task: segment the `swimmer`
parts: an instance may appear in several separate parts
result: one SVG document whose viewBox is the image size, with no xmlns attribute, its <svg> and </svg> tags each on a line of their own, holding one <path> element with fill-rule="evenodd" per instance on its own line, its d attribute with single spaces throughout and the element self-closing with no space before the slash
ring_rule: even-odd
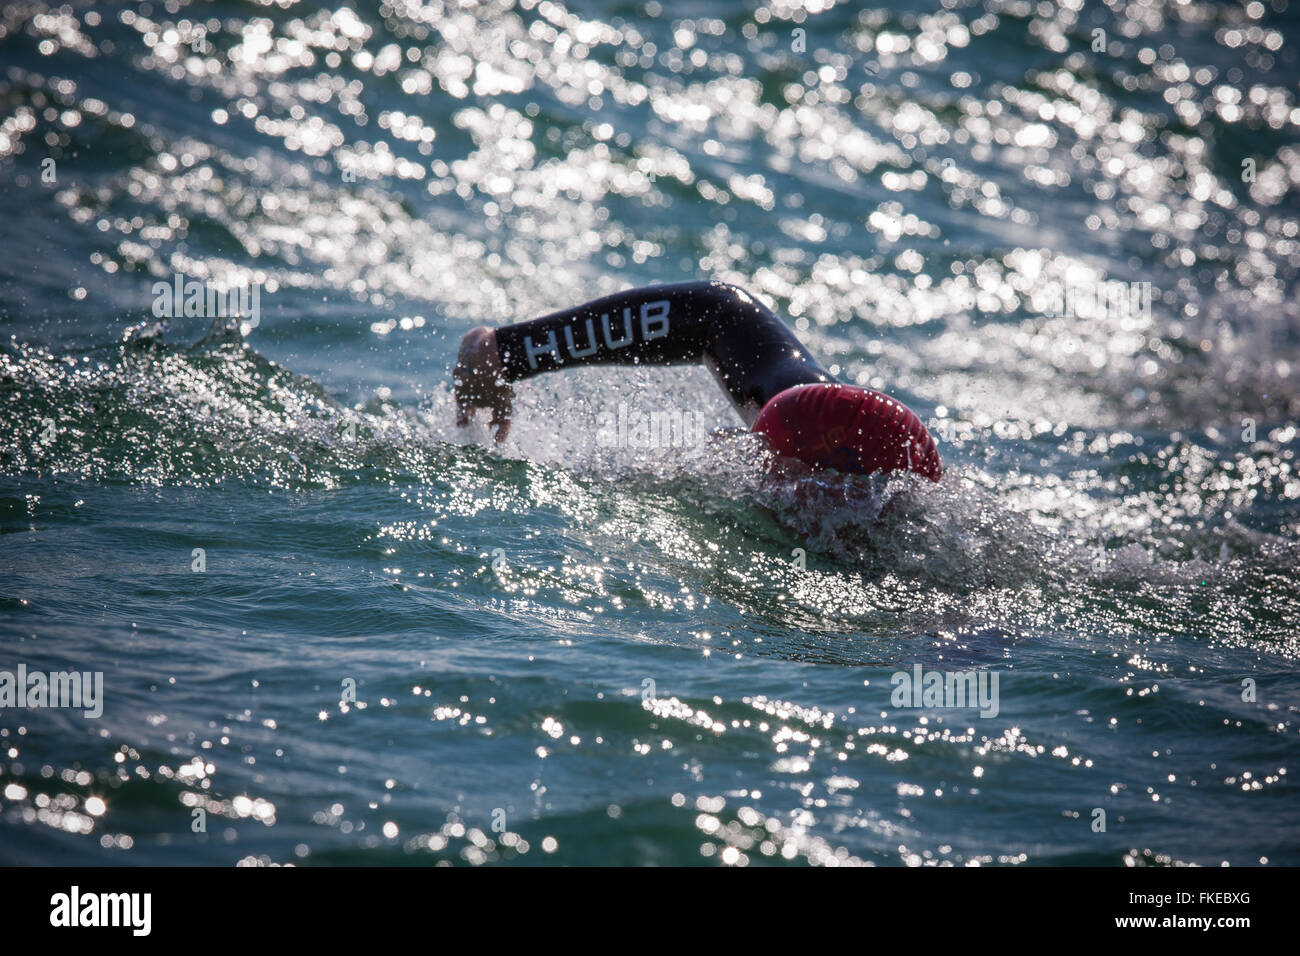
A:
<svg viewBox="0 0 1300 956">
<path fill-rule="evenodd" d="M 495 328 L 477 327 L 464 335 L 453 374 L 458 412 L 457 424 L 465 427 L 476 409 L 488 409 L 498 442 L 509 434 L 514 382 L 542 373 L 588 364 L 661 365 L 704 363 L 709 367 L 747 425 L 764 437 L 777 456 L 797 459 L 814 470 L 829 469 L 860 474 L 908 470 L 937 482 L 943 472 L 936 444 L 918 417 L 902 403 L 872 390 L 837 382 L 772 311 L 739 287 L 715 281 L 695 281 L 629 290 L 522 323 Z"/>
</svg>

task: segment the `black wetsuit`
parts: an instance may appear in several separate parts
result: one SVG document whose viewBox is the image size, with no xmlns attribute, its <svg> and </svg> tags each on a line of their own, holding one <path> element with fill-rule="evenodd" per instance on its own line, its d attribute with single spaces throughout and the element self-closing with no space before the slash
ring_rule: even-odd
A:
<svg viewBox="0 0 1300 956">
<path fill-rule="evenodd" d="M 648 287 L 617 293 L 565 311 L 495 330 L 499 355 L 509 382 L 544 372 L 583 364 L 677 364 L 707 362 L 748 423 L 775 394 L 795 385 L 836 381 L 773 312 L 738 287 L 718 282 L 702 281 Z"/>
</svg>

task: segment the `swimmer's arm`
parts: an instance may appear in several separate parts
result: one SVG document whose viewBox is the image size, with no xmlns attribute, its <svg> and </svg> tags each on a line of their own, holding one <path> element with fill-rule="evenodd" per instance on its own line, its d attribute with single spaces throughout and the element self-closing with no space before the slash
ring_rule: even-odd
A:
<svg viewBox="0 0 1300 956">
<path fill-rule="evenodd" d="M 478 327 L 464 336 L 454 373 L 459 424 L 466 424 L 474 408 L 490 408 L 499 441 L 508 433 L 514 381 L 544 372 L 588 364 L 672 365 L 702 362 L 709 366 L 748 424 L 771 396 L 792 385 L 834 380 L 774 313 L 740 288 L 717 282 L 691 282 L 629 290 L 527 322 L 495 329 Z"/>
</svg>

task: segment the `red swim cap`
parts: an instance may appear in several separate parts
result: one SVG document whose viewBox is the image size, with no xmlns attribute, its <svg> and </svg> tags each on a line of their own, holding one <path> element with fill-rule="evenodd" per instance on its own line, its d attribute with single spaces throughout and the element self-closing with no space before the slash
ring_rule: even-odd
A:
<svg viewBox="0 0 1300 956">
<path fill-rule="evenodd" d="M 876 391 L 843 384 L 806 384 L 788 388 L 770 399 L 761 411 L 751 430 L 764 435 L 775 453 L 800 460 L 814 469 L 831 468 L 839 471 L 867 474 L 879 471 L 909 470 L 937 482 L 943 470 L 936 444 L 917 415 L 901 403 Z"/>
</svg>

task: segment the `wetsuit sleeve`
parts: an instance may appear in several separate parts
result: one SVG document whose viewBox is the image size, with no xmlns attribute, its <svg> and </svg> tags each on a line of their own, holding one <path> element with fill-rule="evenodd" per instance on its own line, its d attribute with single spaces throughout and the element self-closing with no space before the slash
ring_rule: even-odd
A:
<svg viewBox="0 0 1300 956">
<path fill-rule="evenodd" d="M 587 364 L 667 365 L 706 362 L 739 408 L 757 410 L 776 394 L 792 385 L 835 381 L 773 312 L 738 287 L 716 282 L 691 282 L 629 290 L 523 323 L 495 330 L 499 355 L 508 381 L 513 381 L 544 372 Z"/>
</svg>

